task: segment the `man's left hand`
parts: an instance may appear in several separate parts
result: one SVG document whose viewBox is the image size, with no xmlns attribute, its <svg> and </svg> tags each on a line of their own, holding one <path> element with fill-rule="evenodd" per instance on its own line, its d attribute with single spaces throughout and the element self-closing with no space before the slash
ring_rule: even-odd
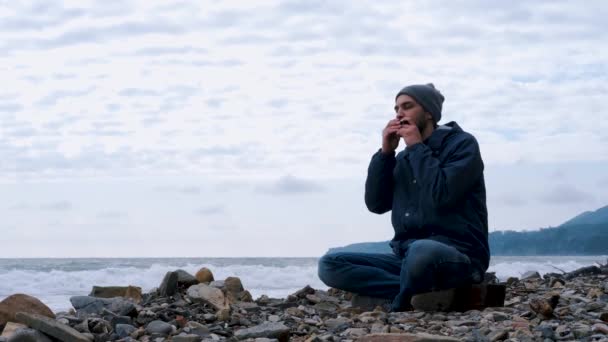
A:
<svg viewBox="0 0 608 342">
<path fill-rule="evenodd" d="M 396 133 L 401 136 L 404 140 L 407 146 L 411 146 L 418 143 L 422 142 L 421 134 L 417 126 L 413 124 L 404 124 Z"/>
</svg>

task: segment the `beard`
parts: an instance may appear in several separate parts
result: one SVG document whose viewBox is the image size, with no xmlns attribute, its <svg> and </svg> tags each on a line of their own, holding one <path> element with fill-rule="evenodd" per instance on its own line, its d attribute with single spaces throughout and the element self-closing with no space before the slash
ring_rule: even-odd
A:
<svg viewBox="0 0 608 342">
<path fill-rule="evenodd" d="M 415 122 L 416 125 L 421 134 L 425 131 L 428 124 L 428 123 L 425 117 L 425 113 L 423 111 L 421 114 L 416 117 Z"/>
</svg>

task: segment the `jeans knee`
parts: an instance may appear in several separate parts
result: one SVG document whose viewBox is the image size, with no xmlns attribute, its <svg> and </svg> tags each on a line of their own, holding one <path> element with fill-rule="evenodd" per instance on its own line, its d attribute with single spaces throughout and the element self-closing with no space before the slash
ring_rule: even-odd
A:
<svg viewBox="0 0 608 342">
<path fill-rule="evenodd" d="M 335 273 L 336 255 L 332 254 L 326 254 L 319 259 L 318 264 L 318 276 L 320 280 L 328 286 L 334 287 L 335 280 L 334 273 Z"/>
<path fill-rule="evenodd" d="M 429 268 L 433 268 L 440 261 L 442 256 L 440 243 L 430 240 L 417 240 L 410 245 L 407 252 L 406 263 L 407 270 L 411 277 L 416 278 L 429 271 Z"/>
</svg>

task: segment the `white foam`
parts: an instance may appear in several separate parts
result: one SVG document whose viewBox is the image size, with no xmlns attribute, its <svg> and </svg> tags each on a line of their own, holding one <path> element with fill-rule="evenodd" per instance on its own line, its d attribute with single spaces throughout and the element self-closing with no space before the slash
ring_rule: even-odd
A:
<svg viewBox="0 0 608 342">
<path fill-rule="evenodd" d="M 308 284 L 317 289 L 328 289 L 317 277 L 316 262 L 294 263 L 286 262 L 281 266 L 276 266 L 269 260 L 262 261 L 258 264 L 244 263 L 239 264 L 239 259 L 235 259 L 233 264 L 228 263 L 221 266 L 215 264 L 195 263 L 177 265 L 168 260 L 166 264 L 161 261 L 148 266 L 117 266 L 93 270 L 25 270 L 16 268 L 0 269 L 0 300 L 11 294 L 24 293 L 38 298 L 56 312 L 69 310 L 71 306 L 69 300 L 70 296 L 88 295 L 93 286 L 125 286 L 129 285 L 140 286 L 143 292 L 148 292 L 159 285 L 167 271 L 182 269 L 194 275 L 202 266 L 211 269 L 216 279 L 221 280 L 231 276 L 239 277 L 246 289 L 250 291 L 253 297 L 257 298 L 263 294 L 276 298 L 283 298 Z M 537 271 L 542 275 L 549 272 L 567 272 L 599 262 L 605 262 L 606 256 L 595 257 L 494 257 L 488 271 L 493 272 L 503 281 L 510 277 L 521 277 L 526 271 Z M 273 266 L 264 265 L 263 263 L 272 264 Z"/>
<path fill-rule="evenodd" d="M 66 311 L 72 307 L 69 301 L 70 296 L 88 295 L 94 285 L 101 286 L 125 286 L 129 285 L 140 286 L 143 292 L 147 292 L 159 286 L 166 272 L 182 269 L 194 275 L 202 267 L 207 267 L 211 269 L 216 279 L 220 280 L 230 276 L 235 276 L 240 278 L 245 288 L 250 291 L 253 297 L 257 298 L 263 294 L 277 298 L 283 298 L 308 284 L 314 288 L 323 289 L 328 288 L 318 279 L 316 266 L 293 266 L 279 267 L 256 265 L 230 265 L 223 267 L 208 265 L 192 265 L 182 266 L 154 264 L 148 268 L 142 268 L 129 267 L 123 268 L 109 268 L 91 271 L 62 271 L 54 270 L 49 272 L 14 270 L 5 271 L 0 273 L 0 300 L 13 293 L 24 293 L 38 298 L 54 311 Z"/>
</svg>

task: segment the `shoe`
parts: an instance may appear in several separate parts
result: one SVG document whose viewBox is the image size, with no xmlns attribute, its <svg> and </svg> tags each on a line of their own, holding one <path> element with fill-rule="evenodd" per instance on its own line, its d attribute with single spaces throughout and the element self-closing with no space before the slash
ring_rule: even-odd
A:
<svg viewBox="0 0 608 342">
<path fill-rule="evenodd" d="M 365 296 L 357 294 L 353 294 L 351 301 L 351 306 L 360 308 L 364 311 L 373 311 L 378 306 L 382 308 L 385 312 L 390 312 L 390 309 L 392 301 L 388 299 L 375 297 Z"/>
<path fill-rule="evenodd" d="M 414 295 L 411 300 L 411 304 L 415 310 L 424 311 L 457 311 L 482 310 L 487 307 L 503 307 L 506 291 L 506 286 L 502 284 L 475 284 L 467 287 L 428 292 Z"/>
</svg>

